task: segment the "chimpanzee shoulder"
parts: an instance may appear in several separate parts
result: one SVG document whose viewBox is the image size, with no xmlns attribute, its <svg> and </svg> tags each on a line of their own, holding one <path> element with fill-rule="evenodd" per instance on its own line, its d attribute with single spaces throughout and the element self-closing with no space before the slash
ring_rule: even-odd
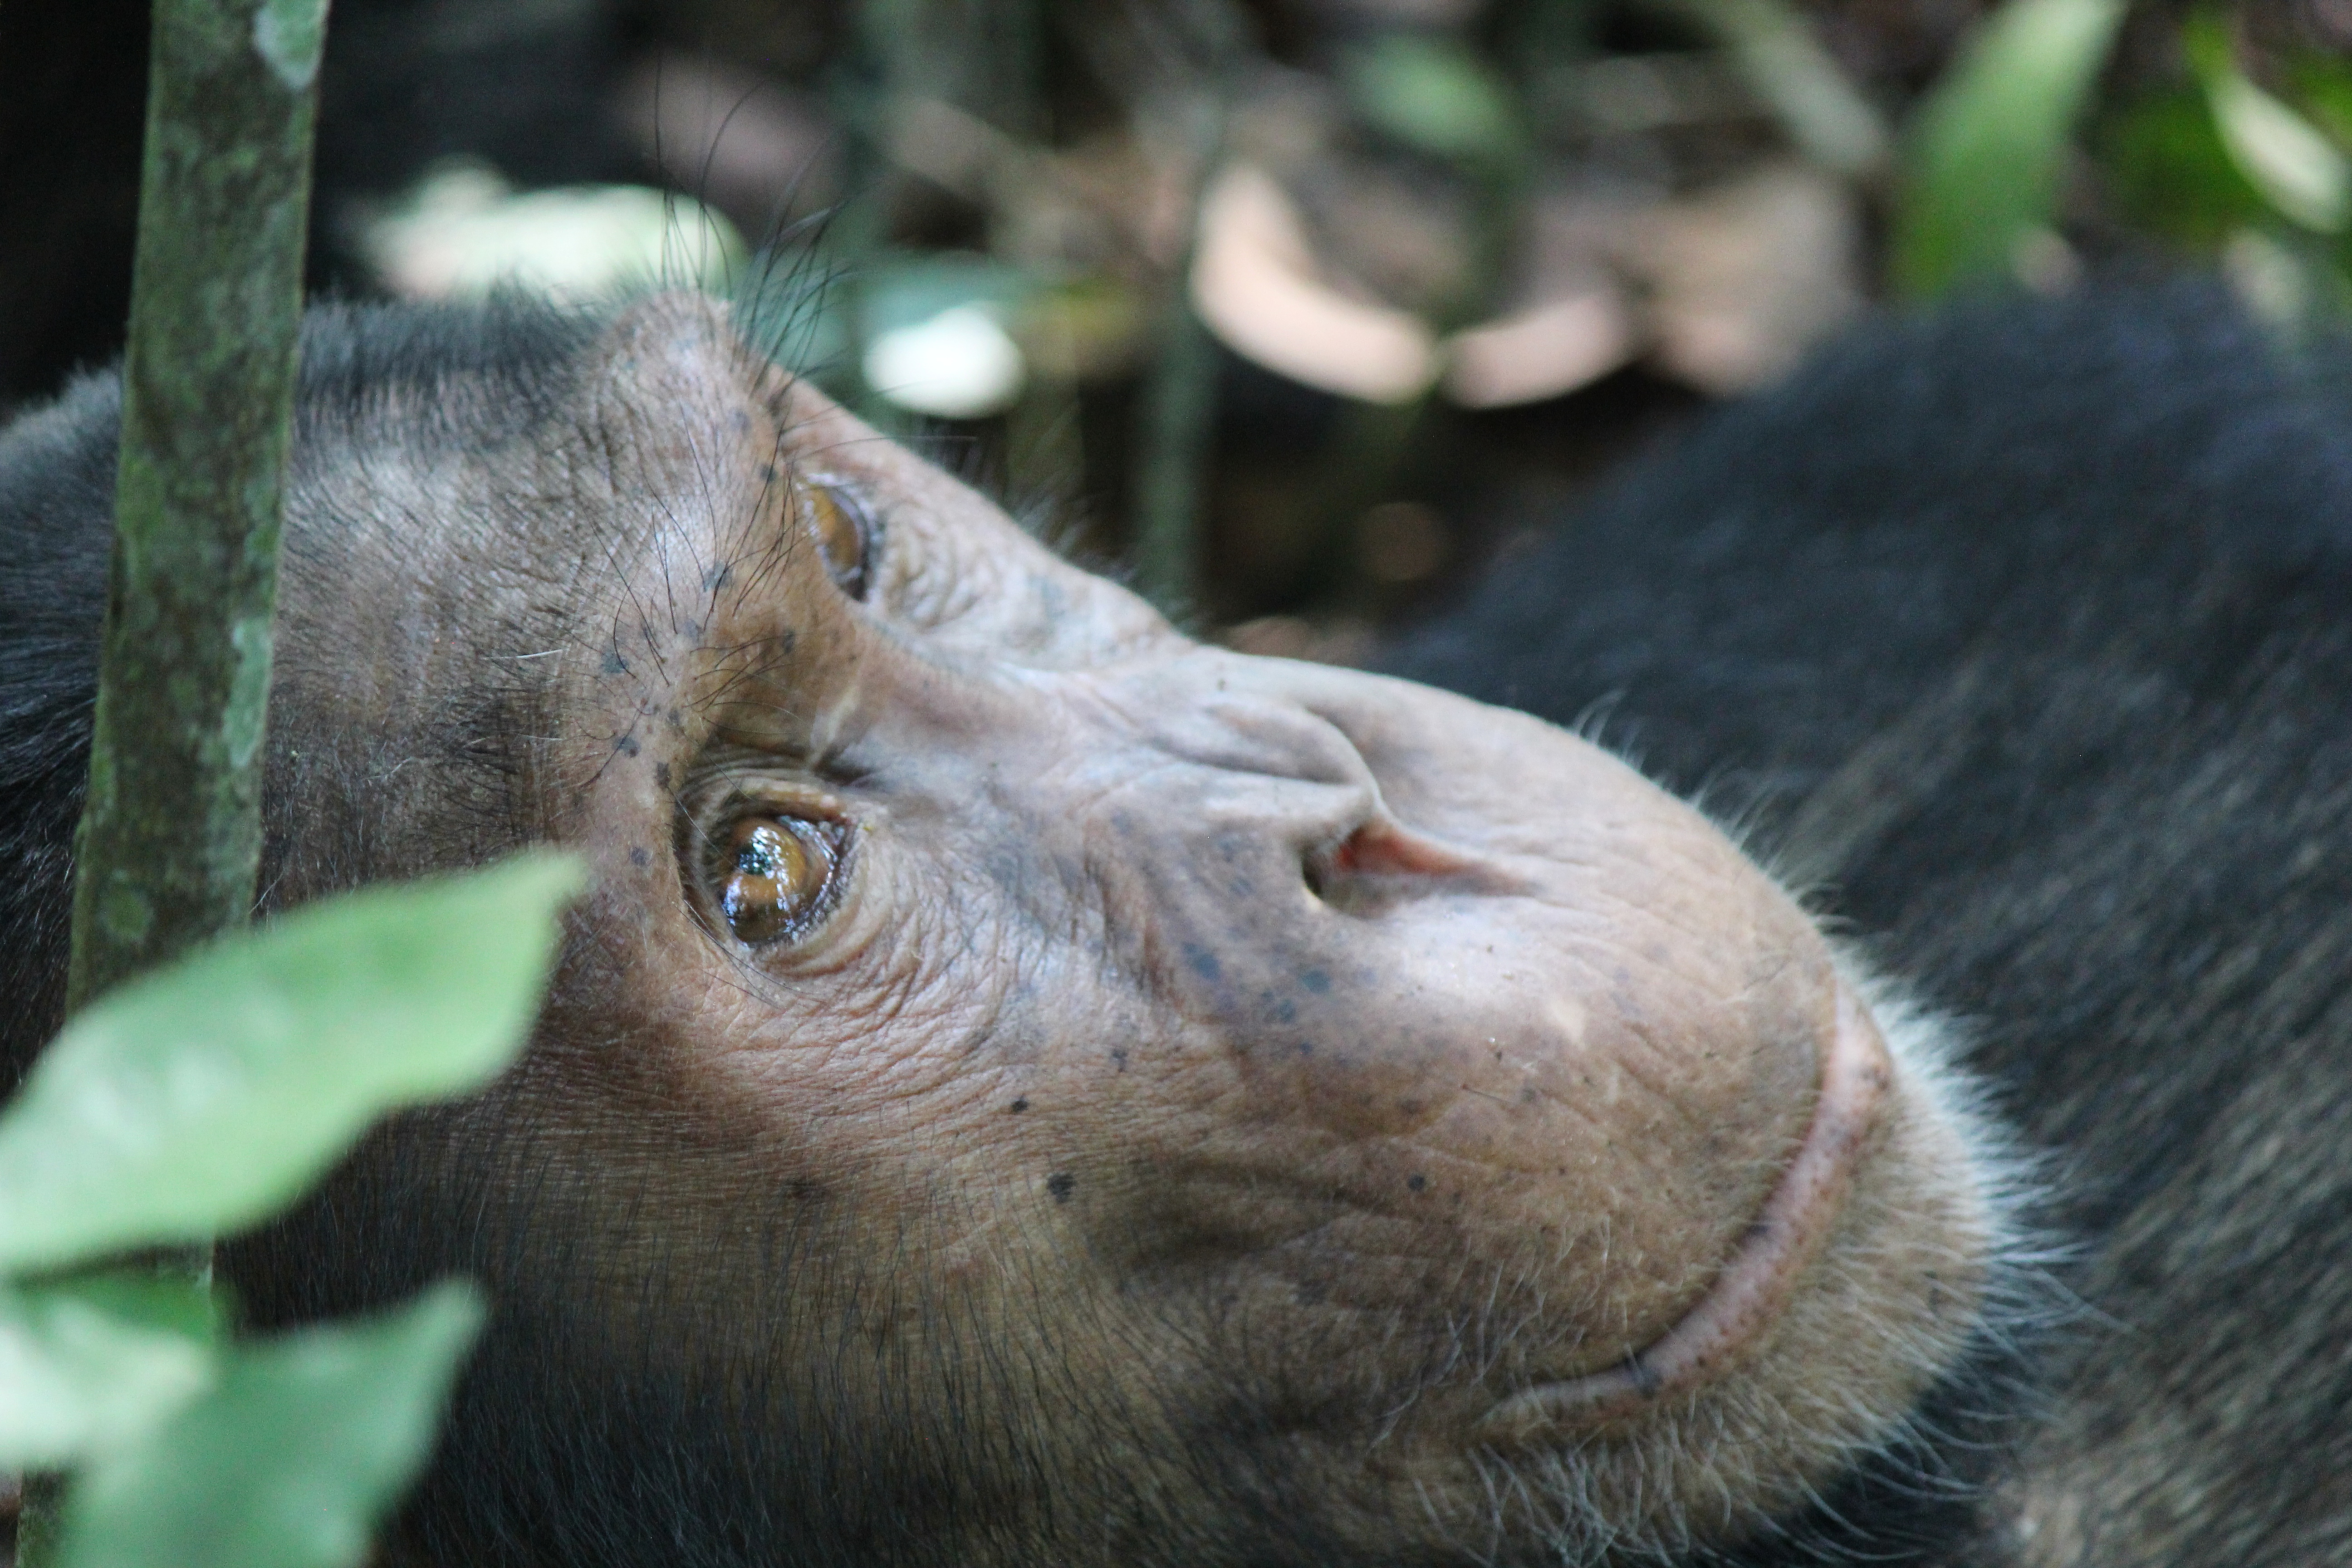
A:
<svg viewBox="0 0 2352 1568">
<path fill-rule="evenodd" d="M 1413 635 L 1388 657 L 1392 670 L 1569 722 L 1599 707 L 1614 739 L 1683 788 L 1730 780 L 1738 793 L 1803 790 L 1950 668 L 2000 612 L 2060 628 L 2086 611 L 2152 625 L 2218 563 L 2292 570 L 2352 551 L 2352 435 L 2347 358 L 2332 342 L 2291 347 L 2210 285 L 2175 284 L 2045 300 L 1985 300 L 1917 318 L 1873 321 L 1830 348 L 1785 385 L 1726 410 L 1638 465 L 1452 613 Z"/>
</svg>

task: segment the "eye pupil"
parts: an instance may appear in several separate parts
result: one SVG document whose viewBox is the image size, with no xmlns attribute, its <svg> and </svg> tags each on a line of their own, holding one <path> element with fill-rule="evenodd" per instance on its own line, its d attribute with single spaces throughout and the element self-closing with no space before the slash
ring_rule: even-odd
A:
<svg viewBox="0 0 2352 1568">
<path fill-rule="evenodd" d="M 830 845 L 814 826 L 789 819 L 752 816 L 740 821 L 730 832 L 728 847 L 731 867 L 719 893 L 721 910 L 736 936 L 749 944 L 764 943 L 790 934 L 816 910 L 832 880 L 835 857 Z"/>
<path fill-rule="evenodd" d="M 867 588 L 867 560 L 871 530 L 856 504 L 832 487 L 821 484 L 809 486 L 804 492 L 807 523 L 834 581 L 852 599 L 864 600 Z"/>
</svg>

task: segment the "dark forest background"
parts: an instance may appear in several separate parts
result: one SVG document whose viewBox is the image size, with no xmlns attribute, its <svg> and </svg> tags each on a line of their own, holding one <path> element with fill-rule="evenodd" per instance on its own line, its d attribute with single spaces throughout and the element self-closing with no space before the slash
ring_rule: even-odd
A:
<svg viewBox="0 0 2352 1568">
<path fill-rule="evenodd" d="M 1860 312 L 1964 286 L 2063 290 L 2096 275 L 2213 267 L 2290 331 L 2341 310 L 2352 121 L 2352 0 L 2259 0 L 2231 9 L 2051 0 L 336 0 L 323 88 L 310 272 L 315 289 L 356 297 L 467 293 L 501 277 L 584 295 L 656 273 L 790 283 L 798 355 L 839 392 L 1099 563 L 1133 563 L 1142 586 L 1192 619 L 1255 649 L 1346 658 L 1561 512 L 1599 470 L 1711 402 L 1766 383 Z M 0 6 L 0 408 L 39 397 L 119 352 L 128 291 L 143 88 L 146 7 L 134 0 Z"/>
</svg>

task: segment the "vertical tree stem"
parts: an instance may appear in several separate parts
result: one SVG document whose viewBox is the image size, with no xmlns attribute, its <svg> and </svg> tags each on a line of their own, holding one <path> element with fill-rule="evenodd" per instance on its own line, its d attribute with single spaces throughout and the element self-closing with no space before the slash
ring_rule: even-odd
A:
<svg viewBox="0 0 2352 1568">
<path fill-rule="evenodd" d="M 1197 610 L 1201 573 L 1199 523 L 1216 407 L 1217 355 L 1214 343 L 1191 307 L 1187 294 L 1188 258 L 1165 305 L 1157 350 L 1143 391 L 1136 489 L 1133 558 L 1138 589 L 1170 616 L 1185 616 Z"/>
<path fill-rule="evenodd" d="M 328 0 L 156 0 L 133 288 L 125 365 L 115 525 L 85 809 L 78 834 L 68 1001 L 70 1008 L 249 918 L 258 862 L 260 772 L 284 481 L 296 377 L 316 90 Z M 58 1490 L 49 1478 L 27 1487 L 18 1543 L 21 1568 L 48 1568 L 58 1553 Z M 198 1279 L 209 1273 L 209 1252 L 199 1248 L 178 1261 Z"/>
<path fill-rule="evenodd" d="M 325 0 L 158 0 L 124 389 L 116 518 L 86 805 L 79 835 L 68 1006 L 247 919 L 253 902 L 259 841 L 259 781 L 285 468 L 290 438 L 318 63 Z"/>
<path fill-rule="evenodd" d="M 1218 363 L 1216 345 L 1191 304 L 1190 285 L 1197 238 L 1199 204 L 1224 153 L 1230 106 L 1234 94 L 1235 26 L 1223 6 L 1207 5 L 1196 19 L 1209 44 L 1209 68 L 1202 96 L 1183 110 L 1192 191 L 1186 240 L 1173 268 L 1153 358 L 1142 393 L 1133 509 L 1133 559 L 1138 589 L 1171 617 L 1186 617 L 1197 611 L 1202 571 L 1201 518 L 1216 413 Z"/>
<path fill-rule="evenodd" d="M 907 0 L 853 0 L 845 50 L 832 68 L 833 110 L 844 141 L 842 198 L 827 222 L 826 235 L 835 270 L 827 282 L 845 335 L 844 360 L 832 379 L 844 402 L 870 424 L 889 431 L 894 416 L 865 379 L 865 357 L 874 334 L 871 270 L 887 243 L 895 182 L 890 143 L 891 121 L 898 84 L 898 55 L 919 39 L 920 10 Z"/>
</svg>

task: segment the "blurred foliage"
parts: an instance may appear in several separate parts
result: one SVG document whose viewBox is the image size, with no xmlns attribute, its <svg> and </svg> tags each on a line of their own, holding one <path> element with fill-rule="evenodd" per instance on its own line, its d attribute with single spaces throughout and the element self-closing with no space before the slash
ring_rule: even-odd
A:
<svg viewBox="0 0 2352 1568">
<path fill-rule="evenodd" d="M 2309 23 L 2275 9 L 2163 8 L 2119 0 L 2001 0 L 1976 8 L 1811 0 L 1166 0 L 1107 8 L 1054 0 L 859 0 L 814 77 L 847 140 L 846 202 L 753 268 L 762 287 L 784 276 L 829 285 L 795 298 L 796 361 L 901 434 L 945 433 L 977 444 L 1013 491 L 1127 490 L 1092 522 L 1106 553 L 1139 552 L 1145 584 L 1174 605 L 1232 615 L 1286 600 L 1327 613 L 1381 609 L 1470 552 L 1419 551 L 1412 579 L 1371 571 L 1370 510 L 1394 499 L 1444 502 L 1442 469 L 1466 430 L 1453 413 L 1553 398 L 1629 363 L 1716 395 L 1769 379 L 1866 300 L 1926 300 L 1957 288 L 2064 289 L 2101 267 L 2217 266 L 2259 310 L 2284 321 L 2335 309 L 2346 295 L 2345 218 L 2352 204 L 2352 69 Z M 1343 405 L 1280 451 L 1246 517 L 1235 517 L 1234 436 L 1204 445 L 1199 424 L 1229 375 L 1156 322 L 1188 298 L 1234 356 L 1276 339 L 1318 346 L 1259 363 Z M 1268 176 L 1292 210 L 1203 201 L 1236 168 Z M 1349 411 L 1351 388 L 1423 385 L 1414 412 Z M 1096 409 L 1119 407 L 1141 376 L 1139 422 L 1108 437 Z M 971 310 L 1003 329 L 1010 353 L 974 322 L 921 336 L 926 321 Z M 1526 363 L 1544 353 L 1586 368 L 1549 379 Z M 1393 371 L 1351 367 L 1348 355 L 1391 356 Z M 1237 236 L 1195 233 L 1220 221 L 1259 226 Z M 925 354 L 939 356 L 941 394 L 926 390 Z M 1475 349 L 1480 375 L 1449 374 Z"/>
<path fill-rule="evenodd" d="M 1916 114 L 1892 250 L 1891 268 L 1895 286 L 1908 294 L 1931 295 L 1959 284 L 2011 274 L 2021 243 L 2050 224 L 2075 122 L 2123 16 L 2122 0 L 2004 0 Z"/>
<path fill-rule="evenodd" d="M 1461 40 L 1389 32 L 1347 54 L 1341 69 L 1350 102 L 1368 123 L 1406 145 L 1433 155 L 1479 167 L 1515 164 L 1526 155 L 1526 132 L 1514 94 L 1504 74 Z"/>
<path fill-rule="evenodd" d="M 479 873 L 324 900 L 105 995 L 69 1022 L 0 1118 L 0 1468 L 71 1472 L 60 1539 L 42 1551 L 66 1568 L 350 1568 L 364 1560 L 372 1530 L 424 1465 L 453 1375 L 484 1320 L 478 1291 L 452 1280 L 373 1319 L 249 1339 L 230 1333 L 219 1301 L 203 1284 L 105 1260 L 252 1226 L 321 1176 L 378 1116 L 477 1089 L 510 1063 L 526 1037 L 554 955 L 560 911 L 582 882 L 576 861 L 536 853 Z"/>
<path fill-rule="evenodd" d="M 963 471 L 1060 524 L 1095 559 L 1125 559 L 1161 603 L 1214 625 L 1276 609 L 1380 621 L 1460 582 L 1502 540 L 1480 495 L 1506 470 L 1555 488 L 1598 463 L 1560 454 L 1638 441 L 1652 415 L 1765 384 L 1871 303 L 1928 300 L 1953 288 L 2059 290 L 2099 271 L 2210 267 L 2283 325 L 2311 321 L 2342 304 L 2352 126 L 2352 7 L 2340 0 L 618 0 L 644 28 L 620 109 L 646 167 L 752 240 L 738 294 L 795 363 L 896 435 L 943 442 Z M 618 201 L 579 186 L 473 215 L 511 254 L 464 275 L 527 274 Z M 387 289 L 448 264 L 362 222 L 361 245 Z M 1373 511 L 1392 501 L 1422 506 L 1443 547 L 1383 552 Z"/>
</svg>

